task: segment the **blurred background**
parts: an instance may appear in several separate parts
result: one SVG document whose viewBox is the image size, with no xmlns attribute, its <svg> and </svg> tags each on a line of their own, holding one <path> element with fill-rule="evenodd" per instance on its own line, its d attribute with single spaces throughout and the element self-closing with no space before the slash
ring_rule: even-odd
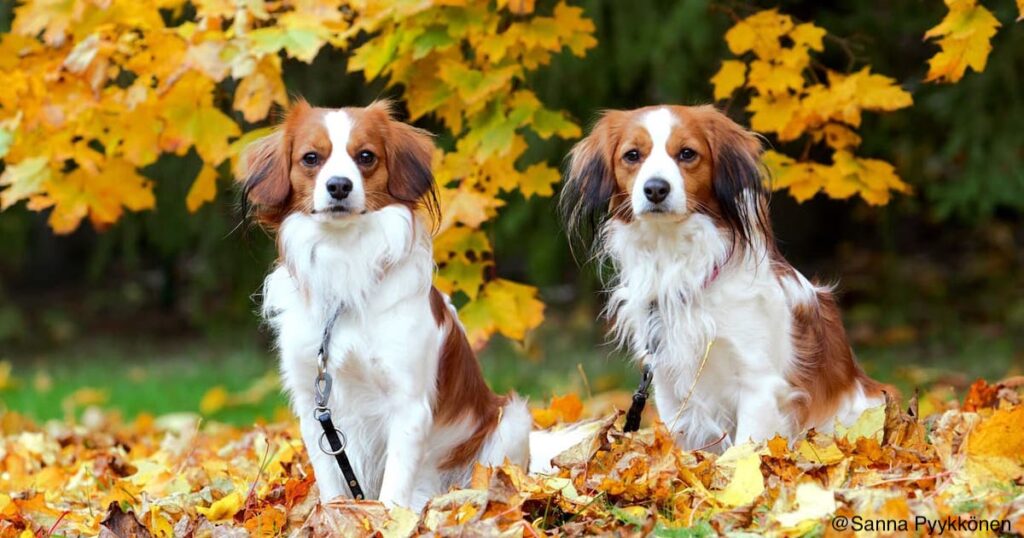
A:
<svg viewBox="0 0 1024 538">
<path fill-rule="evenodd" d="M 938 1 L 909 0 L 876 2 L 780 2 L 779 9 L 799 19 L 812 21 L 844 40 L 826 45 L 825 64 L 842 66 L 852 57 L 897 80 L 914 95 L 914 106 L 881 116 L 865 115 L 862 154 L 889 160 L 914 191 L 882 207 L 869 207 L 860 198 L 840 202 L 820 196 L 800 205 L 783 192 L 772 199 L 772 217 L 783 253 L 806 275 L 837 284 L 846 324 L 856 351 L 870 373 L 907 391 L 922 385 L 963 388 L 976 377 L 997 378 L 1024 373 L 1024 55 L 1024 25 L 1005 24 L 995 37 L 988 67 L 954 85 L 921 84 L 934 45 L 922 42 L 921 34 L 940 20 L 944 11 Z M 198 410 L 206 397 L 205 410 L 216 419 L 240 422 L 284 416 L 284 401 L 270 375 L 276 366 L 268 332 L 260 325 L 253 297 L 276 254 L 269 236 L 241 220 L 236 188 L 223 181 L 217 200 L 191 215 L 182 203 L 201 164 L 194 154 L 182 158 L 166 156 L 143 172 L 156 180 L 157 210 L 126 216 L 102 233 L 86 225 L 67 237 L 52 234 L 43 215 L 18 205 L 0 214 L 0 397 L 6 406 L 42 419 L 63 416 L 92 403 L 119 409 L 126 415 Z M 637 376 L 632 366 L 604 342 L 604 325 L 596 321 L 603 299 L 593 265 L 579 266 L 569 252 L 550 199 L 525 200 L 516 193 L 487 230 L 494 241 L 498 275 L 538 286 L 547 306 L 545 323 L 521 344 L 496 337 L 480 355 L 487 377 L 497 391 L 513 389 L 540 400 L 561 393 L 628 395 Z M 710 79 L 728 53 L 723 36 L 732 23 L 730 2 L 630 0 L 578 1 L 597 25 L 598 46 L 581 59 L 566 54 L 532 76 L 531 84 L 547 107 L 567 110 L 578 123 L 588 126 L 601 108 L 629 108 L 658 103 L 698 104 L 711 101 Z M 326 47 L 311 65 L 287 60 L 285 78 L 289 91 L 321 106 L 360 105 L 393 92 L 345 71 L 347 56 Z M 531 140 L 531 155 L 558 165 L 573 142 Z M 1013 1 L 987 3 L 1004 24 L 1015 18 Z M 0 31 L 8 31 L 14 2 L 0 0 Z M 743 103 L 729 103 L 728 114 L 746 125 Z M 438 130 L 426 120 L 419 126 Z"/>
</svg>

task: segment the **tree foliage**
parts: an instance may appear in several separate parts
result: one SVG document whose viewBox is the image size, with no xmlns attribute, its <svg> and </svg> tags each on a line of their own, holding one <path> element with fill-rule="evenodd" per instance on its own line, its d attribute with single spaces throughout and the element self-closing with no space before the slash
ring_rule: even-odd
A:
<svg viewBox="0 0 1024 538">
<path fill-rule="evenodd" d="M 925 39 L 938 38 L 937 43 L 941 50 L 929 60 L 929 70 L 925 81 L 946 82 L 957 82 L 962 78 L 969 67 L 978 73 L 984 71 L 992 48 L 990 42 L 1001 24 L 991 12 L 975 0 L 944 0 L 949 10 L 942 22 L 924 33 Z M 1017 5 L 1021 15 L 1024 19 L 1024 2 L 1018 0 Z"/>
<path fill-rule="evenodd" d="M 824 52 L 826 31 L 811 22 L 798 23 L 789 16 L 770 8 L 737 21 L 725 36 L 730 51 L 741 58 L 725 60 L 712 80 L 715 100 L 729 99 L 740 89 L 750 93 L 747 109 L 751 114 L 750 125 L 756 131 L 774 134 L 781 143 L 804 140 L 803 150 L 796 158 L 774 150 L 766 151 L 765 162 L 774 175 L 774 189 L 785 189 L 800 202 L 822 192 L 832 198 L 845 199 L 857 194 L 871 205 L 887 204 L 893 192 L 910 193 L 910 186 L 900 179 L 891 164 L 885 161 L 856 156 L 854 152 L 862 141 L 856 130 L 861 124 L 863 112 L 888 112 L 912 106 L 912 96 L 890 77 L 872 73 L 870 65 L 848 73 L 831 69 L 816 61 L 812 54 Z M 974 0 L 946 0 L 949 11 L 942 22 L 925 33 L 924 39 L 937 38 L 941 50 L 930 59 L 926 81 L 955 82 L 962 78 L 967 68 L 984 71 L 991 48 L 990 40 L 1000 24 L 993 14 Z M 831 162 L 810 158 L 812 147 L 819 144 L 827 148 Z M 1017 3 L 1024 18 L 1024 4 Z"/>
<path fill-rule="evenodd" d="M 50 210 L 49 224 L 56 233 L 70 233 L 86 218 L 99 230 L 116 223 L 125 210 L 138 211 L 155 207 L 154 182 L 139 171 L 164 154 L 197 153 L 204 163 L 184 201 L 191 212 L 217 196 L 216 180 L 245 145 L 268 131 L 251 125 L 265 120 L 274 106 L 287 106 L 288 97 L 282 77 L 282 58 L 310 63 L 325 46 L 351 51 L 349 70 L 401 87 L 413 121 L 430 113 L 439 119 L 455 140 L 453 150 L 439 153 L 436 171 L 445 216 L 437 239 L 438 285 L 448 293 L 461 291 L 469 298 L 462 315 L 474 343 L 480 343 L 496 331 L 518 339 L 541 321 L 544 311 L 534 288 L 487 276 L 493 268 L 489 238 L 480 228 L 497 214 L 504 194 L 519 190 L 524 196 L 550 196 L 559 171 L 544 163 L 523 164 L 527 130 L 541 138 L 579 136 L 580 130 L 564 113 L 546 108 L 527 86 L 526 76 L 565 48 L 580 56 L 596 44 L 593 25 L 578 8 L 559 2 L 550 15 L 535 14 L 533 2 L 482 2 L 288 1 L 162 0 L 158 2 L 72 0 L 59 3 L 31 0 L 16 8 L 12 31 L 0 40 L 0 154 L 7 166 L 0 180 L 0 209 L 25 200 L 32 210 Z"/>
<path fill-rule="evenodd" d="M 764 158 L 774 177 L 773 188 L 786 189 L 800 202 L 822 191 L 831 198 L 848 198 L 857 194 L 870 204 L 886 204 L 892 191 L 909 192 L 910 188 L 896 174 L 893 166 L 885 161 L 855 156 L 854 152 L 862 140 L 855 130 L 860 126 L 863 111 L 886 112 L 910 106 L 913 98 L 889 77 L 871 73 L 870 65 L 852 73 L 844 73 L 814 65 L 811 53 L 823 52 L 826 31 L 810 22 L 797 24 L 791 17 L 773 9 L 758 12 L 737 22 L 724 36 L 730 51 L 741 59 L 724 61 L 719 71 L 712 79 L 716 99 L 725 99 L 741 88 L 751 92 L 747 111 L 751 113 L 750 126 L 758 132 L 774 134 L 780 142 L 805 140 L 803 155 L 796 159 L 774 150 L 767 151 Z M 831 151 L 831 162 L 823 163 L 808 158 L 810 147 L 821 143 Z"/>
</svg>

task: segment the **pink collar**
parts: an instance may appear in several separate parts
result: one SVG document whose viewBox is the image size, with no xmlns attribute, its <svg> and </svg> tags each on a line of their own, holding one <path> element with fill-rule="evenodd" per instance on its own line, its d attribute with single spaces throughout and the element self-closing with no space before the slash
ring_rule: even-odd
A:
<svg viewBox="0 0 1024 538">
<path fill-rule="evenodd" d="M 710 274 L 705 281 L 703 285 L 703 290 L 709 288 L 719 276 L 721 272 L 721 265 L 716 264 Z"/>
<path fill-rule="evenodd" d="M 732 253 L 730 252 L 728 257 L 726 257 L 724 262 L 719 263 L 715 263 L 715 267 L 712 267 L 711 273 L 705 281 L 705 285 L 700 289 L 707 289 L 711 287 L 722 273 L 722 267 L 728 264 L 730 259 L 732 259 Z"/>
</svg>

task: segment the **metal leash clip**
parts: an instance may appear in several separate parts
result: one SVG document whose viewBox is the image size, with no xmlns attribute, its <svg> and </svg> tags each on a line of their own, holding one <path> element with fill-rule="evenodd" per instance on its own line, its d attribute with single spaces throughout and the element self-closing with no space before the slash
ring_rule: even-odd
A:
<svg viewBox="0 0 1024 538">
<path fill-rule="evenodd" d="M 318 373 L 314 383 L 315 402 L 314 417 L 317 421 L 323 423 L 325 419 L 332 424 L 332 428 L 337 435 L 340 446 L 336 449 L 331 449 L 327 431 L 322 432 L 318 441 L 318 446 L 323 453 L 333 456 L 343 452 L 347 446 L 347 438 L 344 433 L 333 425 L 329 408 L 327 407 L 333 383 L 332 377 L 326 371 L 326 361 L 322 348 L 317 356 Z"/>
</svg>

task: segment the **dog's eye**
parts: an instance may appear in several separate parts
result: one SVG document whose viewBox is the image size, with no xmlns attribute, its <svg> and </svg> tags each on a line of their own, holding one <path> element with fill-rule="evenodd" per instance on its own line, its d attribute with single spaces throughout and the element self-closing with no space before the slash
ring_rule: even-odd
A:
<svg viewBox="0 0 1024 538">
<path fill-rule="evenodd" d="M 373 164 L 376 160 L 376 156 L 372 151 L 364 150 L 359 152 L 356 156 L 356 160 L 359 165 L 365 166 L 369 166 Z"/>
<path fill-rule="evenodd" d="M 633 149 L 626 152 L 623 156 L 624 160 L 629 163 L 638 163 L 641 157 L 639 150 Z"/>
<path fill-rule="evenodd" d="M 698 155 L 696 151 L 690 148 L 685 148 L 680 151 L 678 158 L 680 161 L 687 162 L 691 162 L 696 159 Z"/>
<path fill-rule="evenodd" d="M 317 166 L 319 162 L 319 155 L 315 152 L 308 152 L 303 155 L 301 160 L 303 164 L 310 167 Z"/>
</svg>

